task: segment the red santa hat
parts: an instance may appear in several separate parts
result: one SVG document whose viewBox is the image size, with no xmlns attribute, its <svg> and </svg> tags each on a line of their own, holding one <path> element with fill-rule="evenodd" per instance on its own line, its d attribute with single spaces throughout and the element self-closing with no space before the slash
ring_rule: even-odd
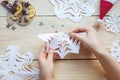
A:
<svg viewBox="0 0 120 80">
<path fill-rule="evenodd" d="M 100 0 L 100 15 L 98 21 L 99 22 L 101 23 L 104 17 L 112 7 L 115 3 L 117 0 Z"/>
</svg>

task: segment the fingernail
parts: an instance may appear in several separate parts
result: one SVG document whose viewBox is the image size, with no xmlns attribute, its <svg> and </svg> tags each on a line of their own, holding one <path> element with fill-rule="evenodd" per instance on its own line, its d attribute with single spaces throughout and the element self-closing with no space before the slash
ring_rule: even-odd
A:
<svg viewBox="0 0 120 80">
<path fill-rule="evenodd" d="M 73 33 L 70 33 L 71 36 Z"/>
</svg>

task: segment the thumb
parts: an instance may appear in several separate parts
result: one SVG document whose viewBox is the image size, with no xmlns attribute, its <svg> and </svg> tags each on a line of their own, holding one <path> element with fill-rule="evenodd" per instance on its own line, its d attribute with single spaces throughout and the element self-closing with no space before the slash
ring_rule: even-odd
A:
<svg viewBox="0 0 120 80">
<path fill-rule="evenodd" d="M 77 39 L 81 41 L 84 41 L 85 40 L 85 36 L 81 35 L 77 33 L 70 33 L 70 36 L 75 39 Z"/>
<path fill-rule="evenodd" d="M 49 61 L 53 61 L 53 55 L 54 53 L 52 48 L 49 48 L 48 55 L 48 59 Z"/>
</svg>

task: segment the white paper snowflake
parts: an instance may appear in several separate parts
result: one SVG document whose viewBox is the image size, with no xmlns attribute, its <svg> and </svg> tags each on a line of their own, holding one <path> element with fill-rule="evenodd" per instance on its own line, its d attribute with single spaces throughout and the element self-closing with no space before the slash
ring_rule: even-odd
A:
<svg viewBox="0 0 120 80">
<path fill-rule="evenodd" d="M 8 52 L 4 55 L 0 55 L 0 80 L 39 80 L 39 70 L 36 68 L 32 67 L 33 58 L 34 58 L 32 54 L 32 53 L 29 52 L 24 54 L 25 55 L 20 55 L 19 50 L 20 52 L 20 48 L 17 46 L 8 46 L 7 51 Z"/>
<path fill-rule="evenodd" d="M 78 54 L 79 52 L 80 46 L 78 42 L 76 41 L 78 40 L 74 40 L 70 39 L 69 35 L 67 34 L 69 33 L 60 32 L 59 33 L 47 34 L 42 34 L 38 36 L 40 39 L 46 42 L 47 42 L 47 51 L 49 47 L 52 47 L 54 49 L 55 53 L 58 53 L 62 59 L 69 53 L 74 53 Z M 87 35 L 85 33 L 81 33 L 80 35 Z"/>
<path fill-rule="evenodd" d="M 117 41 L 113 42 L 113 43 L 110 50 L 111 54 L 116 60 L 118 62 L 120 62 L 120 41 Z"/>
<path fill-rule="evenodd" d="M 120 15 L 118 14 L 113 14 L 105 18 L 105 23 L 107 32 L 108 31 L 110 31 L 117 35 L 119 32 L 120 34 Z"/>
<path fill-rule="evenodd" d="M 68 18 L 75 22 L 79 22 L 83 16 L 91 16 L 95 11 L 94 4 L 95 4 L 97 0 L 50 0 L 50 2 L 54 5 L 54 9 L 55 15 L 61 19 Z"/>
</svg>

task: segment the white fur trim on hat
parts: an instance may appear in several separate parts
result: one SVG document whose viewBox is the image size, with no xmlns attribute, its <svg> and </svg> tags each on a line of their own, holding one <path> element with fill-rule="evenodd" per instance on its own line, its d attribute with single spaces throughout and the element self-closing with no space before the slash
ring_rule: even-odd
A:
<svg viewBox="0 0 120 80">
<path fill-rule="evenodd" d="M 113 4 L 117 2 L 117 0 L 104 0 L 110 2 Z"/>
</svg>

